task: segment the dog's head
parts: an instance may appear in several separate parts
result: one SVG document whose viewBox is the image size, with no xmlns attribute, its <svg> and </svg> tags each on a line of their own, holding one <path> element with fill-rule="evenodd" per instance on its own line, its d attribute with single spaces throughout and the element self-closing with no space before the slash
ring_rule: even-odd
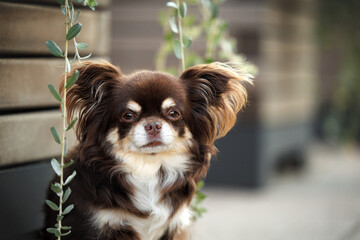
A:
<svg viewBox="0 0 360 240">
<path fill-rule="evenodd" d="M 118 68 L 106 62 L 95 63 L 91 62 L 84 62 L 76 68 L 80 73 L 78 80 L 67 92 L 67 104 L 69 120 L 78 112 L 79 118 L 76 129 L 77 137 L 80 142 L 90 142 L 101 145 L 108 141 L 123 151 L 154 155 L 158 153 L 177 151 L 183 151 L 193 140 L 203 146 L 211 146 L 216 139 L 223 136 L 231 129 L 235 122 L 237 112 L 245 105 L 247 94 L 243 84 L 251 81 L 251 76 L 240 72 L 233 66 L 217 63 L 198 65 L 187 69 L 179 78 L 165 73 L 148 71 L 139 71 L 129 75 L 123 75 Z"/>
</svg>

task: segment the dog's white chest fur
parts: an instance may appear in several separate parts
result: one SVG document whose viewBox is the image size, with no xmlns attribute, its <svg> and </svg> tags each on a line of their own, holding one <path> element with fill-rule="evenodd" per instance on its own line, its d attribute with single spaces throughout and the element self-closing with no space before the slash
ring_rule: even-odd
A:
<svg viewBox="0 0 360 240">
<path fill-rule="evenodd" d="M 191 212 L 189 206 L 184 205 L 169 219 L 174 208 L 161 200 L 161 188 L 173 184 L 179 177 L 182 178 L 189 157 L 185 155 L 172 155 L 171 158 L 166 159 L 162 158 L 152 159 L 139 159 L 134 156 L 128 155 L 122 155 L 122 160 L 130 174 L 127 177 L 127 181 L 133 185 L 134 189 L 134 194 L 132 201 L 135 207 L 144 212 L 150 213 L 150 216 L 146 218 L 137 217 L 121 210 L 113 209 L 98 209 L 94 211 L 94 223 L 100 229 L 106 226 L 117 228 L 121 226 L 129 226 L 135 230 L 140 236 L 142 240 L 158 240 L 168 228 L 171 232 L 174 229 L 182 229 L 191 223 Z M 161 183 L 158 173 L 162 166 L 165 170 L 164 178 Z M 171 156 L 167 155 L 166 158 Z"/>
<path fill-rule="evenodd" d="M 128 178 L 132 183 L 136 184 L 135 196 L 133 200 L 135 206 L 139 209 L 150 213 L 150 217 L 144 218 L 136 217 L 120 210 L 114 209 L 99 209 L 94 212 L 94 222 L 99 229 L 105 226 L 109 226 L 115 228 L 115 229 L 122 226 L 130 226 L 139 234 L 142 240 L 157 240 L 164 234 L 166 230 L 181 229 L 187 226 L 191 223 L 191 212 L 188 206 L 185 205 L 179 209 L 171 219 L 169 219 L 172 212 L 172 208 L 159 200 L 161 196 L 159 186 L 158 179 L 149 180 L 145 178 L 141 179 L 132 176 Z"/>
</svg>

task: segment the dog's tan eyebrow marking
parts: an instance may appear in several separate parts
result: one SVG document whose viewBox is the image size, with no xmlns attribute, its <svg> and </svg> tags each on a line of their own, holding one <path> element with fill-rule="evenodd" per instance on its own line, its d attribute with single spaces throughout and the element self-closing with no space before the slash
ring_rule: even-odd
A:
<svg viewBox="0 0 360 240">
<path fill-rule="evenodd" d="M 175 101 L 171 98 L 166 98 L 162 103 L 161 108 L 164 109 L 168 109 L 168 108 L 176 106 Z"/>
<path fill-rule="evenodd" d="M 140 112 L 142 108 L 141 107 L 138 103 L 132 100 L 130 100 L 127 104 L 127 106 L 126 107 L 131 110 L 138 113 L 139 112 Z"/>
</svg>

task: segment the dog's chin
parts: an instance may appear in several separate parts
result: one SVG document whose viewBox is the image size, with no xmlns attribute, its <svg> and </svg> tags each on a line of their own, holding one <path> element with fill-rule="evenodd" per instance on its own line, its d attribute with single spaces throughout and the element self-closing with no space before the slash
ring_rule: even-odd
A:
<svg viewBox="0 0 360 240">
<path fill-rule="evenodd" d="M 164 143 L 165 142 L 159 141 L 151 141 L 147 143 L 146 144 L 141 146 L 137 146 L 136 149 L 137 151 L 143 153 L 154 154 L 164 152 L 168 150 L 169 150 L 169 145 Z"/>
</svg>

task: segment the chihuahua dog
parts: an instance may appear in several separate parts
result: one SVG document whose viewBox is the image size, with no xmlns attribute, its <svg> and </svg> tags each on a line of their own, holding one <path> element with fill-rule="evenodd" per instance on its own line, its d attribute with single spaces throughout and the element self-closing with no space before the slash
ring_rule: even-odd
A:
<svg viewBox="0 0 360 240">
<path fill-rule="evenodd" d="M 189 239 L 187 227 L 191 224 L 192 218 L 190 203 L 195 194 L 197 182 L 206 175 L 211 157 L 216 151 L 214 141 L 223 136 L 232 128 L 236 120 L 236 115 L 246 103 L 247 92 L 243 84 L 251 82 L 252 76 L 242 72 L 233 64 L 213 63 L 189 67 L 179 78 L 165 73 L 144 70 L 127 75 L 122 74 L 118 68 L 107 62 L 83 62 L 75 69 L 80 72 L 78 80 L 67 92 L 66 101 L 69 121 L 77 114 L 78 120 L 75 130 L 78 142 L 74 149 L 67 154 L 66 161 L 72 159 L 76 162 L 65 170 L 65 178 L 76 169 L 77 175 L 69 185 L 73 191 L 68 201 L 75 205 L 74 210 L 63 218 L 63 225 L 72 227 L 71 234 L 61 238 L 65 239 L 88 240 L 92 239 L 111 240 L 180 240 Z M 53 227 L 56 222 L 56 212 L 46 209 L 45 227 Z M 49 190 L 47 198 L 55 202 L 59 200 L 56 194 Z M 52 235 L 44 232 L 44 239 L 51 239 Z"/>
</svg>

